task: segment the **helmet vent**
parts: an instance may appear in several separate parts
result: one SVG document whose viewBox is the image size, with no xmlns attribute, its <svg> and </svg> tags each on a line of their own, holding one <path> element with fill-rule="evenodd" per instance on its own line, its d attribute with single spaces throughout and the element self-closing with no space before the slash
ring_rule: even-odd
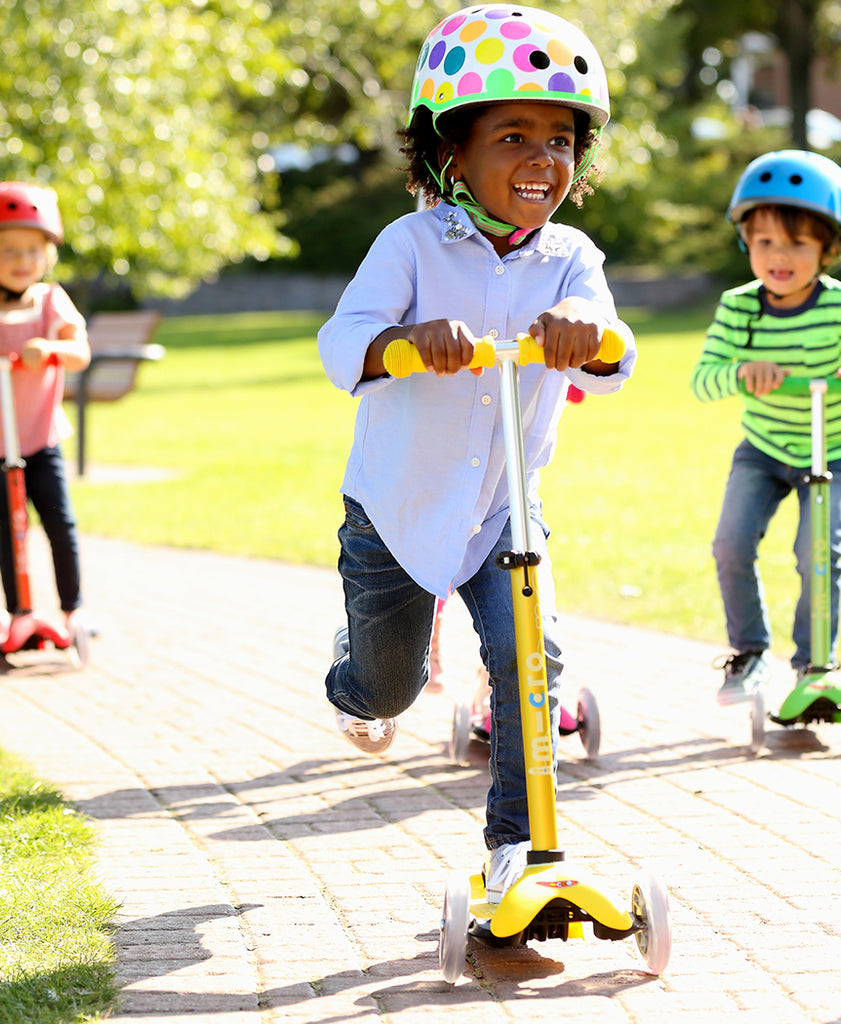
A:
<svg viewBox="0 0 841 1024">
<path fill-rule="evenodd" d="M 768 171 L 764 171 L 760 176 L 760 181 L 765 182 L 771 181 L 772 174 Z"/>
<path fill-rule="evenodd" d="M 577 71 L 581 74 L 588 74 L 588 66 L 587 62 L 584 57 L 580 56 L 576 56 L 574 59 L 574 65 Z"/>
<path fill-rule="evenodd" d="M 803 180 L 802 176 L 799 174 L 792 174 L 789 179 L 792 185 L 798 185 L 802 184 Z"/>
<path fill-rule="evenodd" d="M 531 65 L 537 69 L 544 70 L 550 65 L 550 57 L 544 52 L 539 50 L 532 53 L 529 58 Z"/>
</svg>

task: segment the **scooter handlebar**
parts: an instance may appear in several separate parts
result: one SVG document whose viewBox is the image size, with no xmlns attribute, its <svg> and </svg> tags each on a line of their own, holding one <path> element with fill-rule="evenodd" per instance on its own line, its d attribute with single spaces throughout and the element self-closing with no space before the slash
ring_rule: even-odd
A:
<svg viewBox="0 0 841 1024">
<path fill-rule="evenodd" d="M 0 360 L 4 359 L 8 361 L 10 370 L 16 370 L 25 368 L 20 354 L 15 351 L 4 356 L 0 356 Z M 57 366 L 60 360 L 57 354 L 51 353 L 45 361 L 45 365 L 50 366 Z"/>
<path fill-rule="evenodd" d="M 837 376 L 831 376 L 824 378 L 811 378 L 799 376 L 785 376 L 781 384 L 770 393 L 780 393 L 794 395 L 809 396 L 814 380 L 824 382 L 829 393 L 836 394 L 841 393 L 841 379 Z M 747 393 L 744 381 L 739 380 L 739 388 L 743 393 Z"/>
<path fill-rule="evenodd" d="M 413 374 L 427 371 L 418 351 L 412 342 L 407 339 L 396 339 L 388 344 L 384 352 L 383 359 L 385 368 L 392 377 L 404 378 Z M 607 363 L 618 362 L 625 351 L 625 342 L 621 335 L 607 328 L 602 335 L 600 347 L 595 357 Z M 544 349 L 530 335 L 520 334 L 517 338 L 517 361 L 521 365 L 544 363 Z M 497 360 L 497 347 L 493 339 L 487 337 L 476 341 L 473 358 L 466 368 L 491 368 Z"/>
</svg>

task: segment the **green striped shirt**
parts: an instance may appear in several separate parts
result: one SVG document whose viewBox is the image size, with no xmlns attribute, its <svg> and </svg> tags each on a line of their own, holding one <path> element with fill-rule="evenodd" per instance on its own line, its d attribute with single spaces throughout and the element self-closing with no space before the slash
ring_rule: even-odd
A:
<svg viewBox="0 0 841 1024">
<path fill-rule="evenodd" d="M 771 309 L 761 301 L 761 283 L 757 281 L 723 292 L 714 319 L 708 330 L 704 348 L 691 376 L 691 388 L 698 399 L 706 401 L 739 394 L 743 404 L 742 424 L 746 437 L 755 447 L 786 464 L 797 467 L 808 467 L 811 463 L 811 410 L 809 397 L 775 393 L 760 397 L 741 392 L 737 380 L 738 367 L 748 361 L 771 361 L 789 371 L 791 375 L 814 378 L 834 376 L 841 366 L 841 281 L 823 276 L 805 304 L 792 310 Z M 841 397 L 827 397 L 827 455 L 829 460 L 841 458 Z"/>
</svg>

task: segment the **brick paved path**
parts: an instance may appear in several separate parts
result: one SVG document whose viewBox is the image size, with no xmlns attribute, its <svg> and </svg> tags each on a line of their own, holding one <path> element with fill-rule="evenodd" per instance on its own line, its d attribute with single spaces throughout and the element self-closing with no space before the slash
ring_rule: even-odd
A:
<svg viewBox="0 0 841 1024">
<path fill-rule="evenodd" d="M 603 720 L 602 754 L 596 763 L 585 763 L 577 737 L 563 741 L 566 760 L 558 782 L 562 840 L 569 858 L 594 870 L 624 907 L 637 868 L 648 860 L 667 883 L 671 895 L 674 945 L 670 968 L 657 980 L 639 968 L 632 941 L 552 941 L 513 951 L 471 946 L 463 979 L 452 989 L 438 977 L 436 943 L 443 887 L 449 870 L 478 868 L 487 773 L 481 748 L 473 748 L 469 767 L 454 767 L 446 755 L 453 701 L 426 693 L 403 718 L 397 743 L 384 759 L 361 756 L 335 732 L 321 683 L 342 600 L 335 573 L 193 552 L 137 548 L 120 542 L 84 538 L 87 603 L 102 630 L 86 672 L 66 672 L 63 656 L 41 654 L 1 677 L 0 745 L 23 755 L 95 820 L 102 837 L 100 876 L 122 903 L 117 938 L 123 997 L 114 1022 L 238 1024 L 393 1024 L 504 1024 L 518 1022 L 837 1024 L 841 1021 L 840 726 L 786 732 L 770 726 L 767 751 L 751 757 L 747 711 L 716 708 L 710 646 L 573 618 L 566 619 L 569 694 L 584 683 L 597 693 Z M 455 676 L 470 680 L 475 658 L 461 611 L 452 603 L 444 638 Z M 35 562 L 43 609 L 53 606 L 49 578 L 34 534 Z"/>
</svg>

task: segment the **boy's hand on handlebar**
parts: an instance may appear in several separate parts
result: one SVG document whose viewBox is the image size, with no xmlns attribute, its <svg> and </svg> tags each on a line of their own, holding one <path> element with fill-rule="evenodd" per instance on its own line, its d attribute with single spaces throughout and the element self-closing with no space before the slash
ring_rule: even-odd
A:
<svg viewBox="0 0 841 1024">
<path fill-rule="evenodd" d="M 768 361 L 747 362 L 739 366 L 737 373 L 737 378 L 743 381 L 747 392 L 756 396 L 764 396 L 778 388 L 789 372 L 773 362 Z"/>
<path fill-rule="evenodd" d="M 429 370 L 439 376 L 455 374 L 470 363 L 477 339 L 463 322 L 440 319 L 415 325 L 405 335 L 416 347 L 424 365 Z M 479 377 L 484 372 L 482 367 L 470 370 Z"/>
<path fill-rule="evenodd" d="M 544 348 L 546 366 L 551 369 L 562 370 L 581 367 L 595 359 L 600 346 L 600 332 L 596 324 L 560 316 L 553 311 L 546 311 L 538 316 L 529 329 L 529 333 Z"/>
</svg>

